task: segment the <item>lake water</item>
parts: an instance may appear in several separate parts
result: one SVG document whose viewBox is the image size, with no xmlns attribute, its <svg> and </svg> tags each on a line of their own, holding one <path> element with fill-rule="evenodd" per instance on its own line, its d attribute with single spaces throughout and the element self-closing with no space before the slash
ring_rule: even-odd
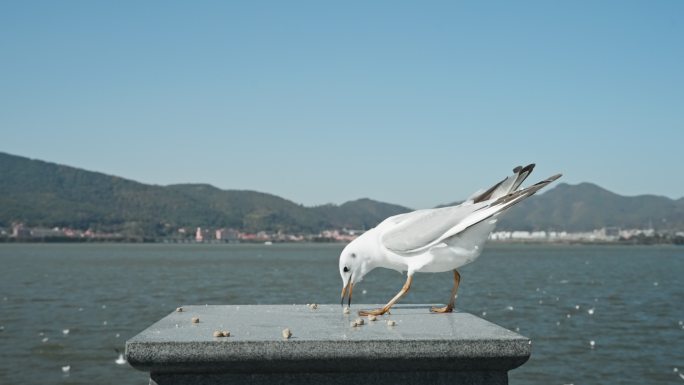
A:
<svg viewBox="0 0 684 385">
<path fill-rule="evenodd" d="M 335 244 L 234 245 L 0 244 L 0 384 L 147 384 L 147 374 L 116 363 L 116 348 L 123 352 L 125 341 L 182 304 L 249 304 L 338 303 L 341 285 L 336 262 L 343 245 Z M 520 245 L 488 245 L 478 261 L 463 268 L 457 307 L 532 338 L 534 351 L 528 363 L 510 373 L 510 384 L 684 384 L 684 247 Z M 384 303 L 399 290 L 405 279 L 394 271 L 375 270 L 353 290 L 356 303 Z M 447 300 L 452 282 L 451 273 L 416 275 L 411 291 L 401 303 L 442 303 Z M 63 365 L 71 367 L 67 375 L 62 370 Z"/>
</svg>

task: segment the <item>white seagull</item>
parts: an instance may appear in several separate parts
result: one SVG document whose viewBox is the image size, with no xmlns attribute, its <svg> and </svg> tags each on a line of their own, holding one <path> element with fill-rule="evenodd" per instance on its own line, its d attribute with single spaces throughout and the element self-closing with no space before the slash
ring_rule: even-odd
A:
<svg viewBox="0 0 684 385">
<path fill-rule="evenodd" d="M 430 309 L 434 312 L 452 312 L 461 276 L 457 268 L 472 262 L 481 254 L 483 244 L 495 227 L 499 214 L 535 193 L 561 176 L 557 174 L 531 186 L 520 189 L 522 183 L 532 171 L 535 165 L 531 164 L 524 167 L 516 167 L 513 174 L 485 191 L 478 191 L 467 200 L 459 205 L 440 208 L 419 210 L 390 217 L 386 219 L 374 228 L 369 230 L 347 245 L 340 255 L 339 268 L 343 287 L 341 297 L 342 304 L 347 294 L 350 307 L 353 287 L 371 270 L 380 267 L 396 270 L 402 273 L 407 270 L 407 279 L 401 290 L 384 307 L 374 310 L 360 310 L 359 315 L 383 315 L 410 289 L 414 273 L 419 272 L 432 273 L 454 271 L 454 284 L 449 302 L 445 307 Z"/>
</svg>

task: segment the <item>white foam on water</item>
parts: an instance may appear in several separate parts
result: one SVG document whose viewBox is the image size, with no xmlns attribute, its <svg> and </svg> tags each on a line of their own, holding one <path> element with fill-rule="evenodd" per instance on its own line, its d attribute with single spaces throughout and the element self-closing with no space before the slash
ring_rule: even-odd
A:
<svg viewBox="0 0 684 385">
<path fill-rule="evenodd" d="M 589 343 L 590 347 L 593 349 L 595 346 L 595 341 L 593 340 L 592 339 Z"/>
<path fill-rule="evenodd" d="M 509 306 L 506 307 L 506 310 L 513 311 L 514 309 L 514 307 L 509 305 Z"/>
<path fill-rule="evenodd" d="M 106 309 L 108 307 L 106 305 L 102 305 L 101 307 L 102 309 Z"/>
<path fill-rule="evenodd" d="M 106 326 L 107 326 L 108 322 L 105 320 L 104 322 L 103 320 L 103 325 Z"/>
<path fill-rule="evenodd" d="M 48 342 L 49 340 L 49 338 L 48 337 L 44 337 L 41 341 L 44 343 Z"/>
<path fill-rule="evenodd" d="M 579 305 L 575 305 L 575 309 L 578 310 L 580 309 L 580 306 Z"/>
<path fill-rule="evenodd" d="M 591 308 L 587 310 L 587 312 L 589 315 L 593 315 L 595 310 L 594 308 Z"/>
<path fill-rule="evenodd" d="M 571 314 L 566 314 L 566 318 L 571 318 Z"/>
<path fill-rule="evenodd" d="M 654 282 L 653 285 L 653 286 L 657 286 L 660 284 L 658 282 Z"/>
<path fill-rule="evenodd" d="M 70 365 L 65 365 L 67 366 L 62 366 L 61 369 L 63 373 L 69 373 L 70 371 L 70 367 L 71 369 Z"/>
<path fill-rule="evenodd" d="M 68 335 L 70 332 L 70 330 L 68 329 L 63 329 L 62 332 L 63 335 Z"/>
<path fill-rule="evenodd" d="M 487 312 L 485 311 L 483 311 L 482 314 L 483 317 L 487 315 Z"/>
<path fill-rule="evenodd" d="M 364 295 L 367 294 L 367 290 L 365 289 L 363 289 L 362 291 L 362 295 L 363 293 Z"/>
<path fill-rule="evenodd" d="M 125 364 L 126 362 L 126 361 L 123 356 L 124 355 L 120 353 L 118 357 L 115 361 L 116 364 L 121 365 Z"/>
</svg>

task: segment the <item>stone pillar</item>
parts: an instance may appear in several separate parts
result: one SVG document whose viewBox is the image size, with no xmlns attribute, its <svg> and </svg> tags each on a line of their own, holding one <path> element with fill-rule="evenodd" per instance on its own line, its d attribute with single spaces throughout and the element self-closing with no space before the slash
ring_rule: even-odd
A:
<svg viewBox="0 0 684 385">
<path fill-rule="evenodd" d="M 527 362 L 531 351 L 531 340 L 468 313 L 431 314 L 428 305 L 399 305 L 392 309 L 392 314 L 380 317 L 375 322 L 363 317 L 364 325 L 354 327 L 350 323 L 359 317 L 354 313 L 344 315 L 339 305 L 320 305 L 315 309 L 302 305 L 233 305 L 229 306 L 184 306 L 183 311 L 170 314 L 126 342 L 126 358 L 133 367 L 150 373 L 150 383 L 158 385 L 203 384 L 374 384 L 508 384 L 508 371 Z M 214 331 L 230 331 L 230 337 L 214 337 Z M 356 305 L 353 310 L 374 308 L 378 305 Z M 287 327 L 293 335 L 286 340 L 281 333 Z M 395 326 L 388 325 L 387 320 L 395 321 Z M 198 317 L 199 323 L 193 323 L 192 317 Z"/>
</svg>

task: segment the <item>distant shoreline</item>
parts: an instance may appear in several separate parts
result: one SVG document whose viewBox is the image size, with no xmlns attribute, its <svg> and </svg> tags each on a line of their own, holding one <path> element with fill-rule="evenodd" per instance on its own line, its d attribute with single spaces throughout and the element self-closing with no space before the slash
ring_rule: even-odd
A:
<svg viewBox="0 0 684 385">
<path fill-rule="evenodd" d="M 177 241 L 146 239 L 142 240 L 136 239 L 127 239 L 115 240 L 109 239 L 77 238 L 56 239 L 52 238 L 38 239 L 26 239 L 0 238 L 0 245 L 5 244 L 129 244 L 133 245 L 138 244 L 194 245 L 261 245 L 265 246 L 276 245 L 295 245 L 318 244 L 345 245 L 349 243 L 344 241 L 331 241 L 327 240 L 294 242 L 290 241 L 274 241 L 270 243 L 245 241 L 235 242 L 226 242 L 210 241 L 206 242 L 186 241 Z M 648 246 L 667 245 L 684 246 L 684 242 L 676 239 L 660 239 L 656 240 L 650 240 L 590 241 L 571 241 L 567 240 L 559 241 L 529 240 L 489 240 L 486 245 L 583 245 L 606 246 Z"/>
</svg>

